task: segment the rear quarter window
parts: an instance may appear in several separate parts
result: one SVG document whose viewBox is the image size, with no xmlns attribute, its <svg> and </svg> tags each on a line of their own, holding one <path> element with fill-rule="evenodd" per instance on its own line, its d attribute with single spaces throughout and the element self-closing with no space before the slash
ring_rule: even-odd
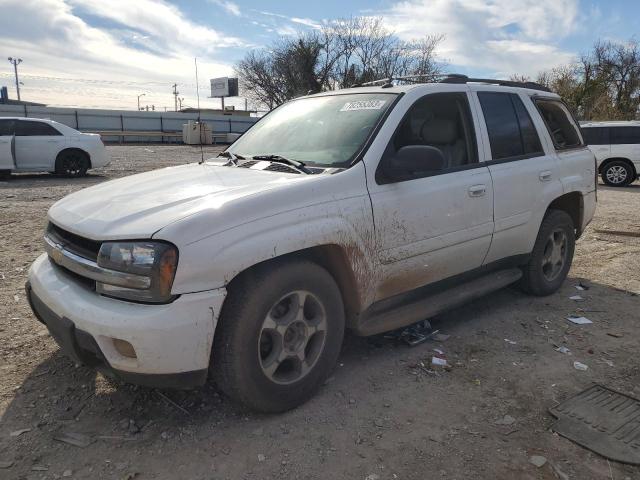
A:
<svg viewBox="0 0 640 480">
<path fill-rule="evenodd" d="M 611 144 L 640 144 L 640 127 L 632 126 L 627 127 L 610 127 L 611 137 Z"/>
<path fill-rule="evenodd" d="M 610 143 L 609 136 L 609 129 L 605 127 L 583 127 L 582 132 L 585 144 L 590 145 L 607 145 Z"/>
<path fill-rule="evenodd" d="M 548 99 L 542 99 L 538 98 L 535 102 L 543 118 L 556 150 L 562 150 L 580 147 L 584 144 L 581 137 L 578 125 L 574 120 L 570 112 L 561 101 Z"/>
</svg>

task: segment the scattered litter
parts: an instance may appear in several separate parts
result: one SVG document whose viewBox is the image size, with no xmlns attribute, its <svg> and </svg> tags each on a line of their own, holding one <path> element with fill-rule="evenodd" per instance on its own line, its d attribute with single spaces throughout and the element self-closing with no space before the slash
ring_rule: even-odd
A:
<svg viewBox="0 0 640 480">
<path fill-rule="evenodd" d="M 622 338 L 624 335 L 620 333 L 608 332 L 606 334 L 614 338 Z"/>
<path fill-rule="evenodd" d="M 607 359 L 601 358 L 601 361 L 611 367 L 614 367 L 614 365 L 613 361 Z"/>
<path fill-rule="evenodd" d="M 89 446 L 94 440 L 89 436 L 84 434 L 72 432 L 63 432 L 56 435 L 52 438 L 55 440 L 75 446 L 82 448 Z"/>
<path fill-rule="evenodd" d="M 444 355 L 444 351 L 440 350 L 442 349 L 433 349 L 434 352 L 439 355 Z"/>
<path fill-rule="evenodd" d="M 505 415 L 504 417 L 493 422 L 497 425 L 512 425 L 516 420 L 515 418 L 509 415 Z"/>
<path fill-rule="evenodd" d="M 585 317 L 581 316 L 570 316 L 566 318 L 568 319 L 567 320 L 575 324 L 579 325 L 592 324 L 593 322 Z"/>
<path fill-rule="evenodd" d="M 437 330 L 433 331 L 431 324 L 428 320 L 423 320 L 407 327 L 393 331 L 385 335 L 384 338 L 398 340 L 403 342 L 412 347 L 420 344 L 431 338 L 440 332 Z"/>
<path fill-rule="evenodd" d="M 365 477 L 365 480 L 379 480 L 380 478 L 380 476 L 376 474 L 370 474 Z"/>
<path fill-rule="evenodd" d="M 517 345 L 517 342 L 515 341 L 510 340 L 506 338 L 503 340 L 511 345 Z"/>
<path fill-rule="evenodd" d="M 26 429 L 22 429 L 14 431 L 10 433 L 10 437 L 17 437 L 21 435 L 30 431 L 31 431 L 31 428 L 24 428 Z"/>
<path fill-rule="evenodd" d="M 570 349 L 565 346 L 560 346 L 555 349 L 555 350 L 563 354 L 570 355 L 571 355 L 571 353 Z"/>
<path fill-rule="evenodd" d="M 575 287 L 577 290 L 584 291 L 589 290 L 590 287 L 585 284 L 581 282 L 580 281 L 578 285 L 575 285 Z"/>
<path fill-rule="evenodd" d="M 444 342 L 450 338 L 450 335 L 447 334 L 435 333 L 432 335 L 432 339 L 435 341 L 440 342 Z"/>
<path fill-rule="evenodd" d="M 62 475 L 62 477 L 71 477 L 73 475 L 73 471 L 71 470 L 65 470 Z"/>
<path fill-rule="evenodd" d="M 151 149 L 147 148 L 144 148 L 144 151 L 151 153 L 155 153 L 155 151 Z"/>
<path fill-rule="evenodd" d="M 126 474 L 120 479 L 123 480 L 132 480 L 138 477 L 139 473 L 137 472 L 131 472 Z"/>
<path fill-rule="evenodd" d="M 433 358 L 432 356 L 432 365 L 443 366 L 447 366 L 447 360 L 445 359 L 434 356 Z"/>
<path fill-rule="evenodd" d="M 264 462 L 266 460 L 266 456 L 263 454 L 259 454 L 258 453 L 257 458 L 259 462 Z"/>
<path fill-rule="evenodd" d="M 43 466 L 39 465 L 35 465 L 30 469 L 33 471 L 48 471 L 48 467 Z"/>
<path fill-rule="evenodd" d="M 543 466 L 547 463 L 547 459 L 543 456 L 534 455 L 529 458 L 530 463 L 537 467 L 537 468 L 541 468 Z"/>
<path fill-rule="evenodd" d="M 20 302 L 20 297 L 18 295 L 14 295 L 14 297 L 13 297 L 15 302 L 18 303 Z"/>
<path fill-rule="evenodd" d="M 578 295 L 574 295 L 568 298 L 571 300 L 578 301 L 582 301 L 585 299 L 582 296 Z"/>
<path fill-rule="evenodd" d="M 576 360 L 573 364 L 575 369 L 581 371 L 587 371 L 589 367 L 587 365 L 577 361 Z"/>
<path fill-rule="evenodd" d="M 12 461 L 0 461 L 0 469 L 7 469 L 13 466 L 14 462 Z"/>
</svg>

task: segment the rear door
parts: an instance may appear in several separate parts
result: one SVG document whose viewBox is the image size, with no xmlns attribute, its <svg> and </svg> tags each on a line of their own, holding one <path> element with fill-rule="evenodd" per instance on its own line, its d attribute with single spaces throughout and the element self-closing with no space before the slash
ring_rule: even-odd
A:
<svg viewBox="0 0 640 480">
<path fill-rule="evenodd" d="M 33 170 L 41 169 L 54 171 L 55 167 L 55 159 L 57 154 L 64 146 L 65 138 L 60 132 L 48 123 L 30 120 L 23 120 L 21 119 L 16 121 L 15 132 L 15 160 L 18 169 Z"/>
<path fill-rule="evenodd" d="M 521 260 L 520 256 L 531 252 L 542 217 L 548 205 L 563 190 L 559 180 L 557 156 L 541 141 L 539 132 L 544 129 L 534 106 L 528 96 L 499 87 L 472 86 L 477 107 L 482 113 L 485 157 L 493 183 L 494 193 L 494 234 L 485 264 L 505 259 L 512 259 L 515 263 Z"/>
<path fill-rule="evenodd" d="M 465 85 L 464 91 L 428 94 L 416 99 L 397 125 L 377 166 L 376 174 L 369 177 L 368 185 L 373 209 L 376 232 L 376 240 L 383 271 L 376 299 L 386 298 L 480 267 L 489 247 L 493 226 L 493 192 L 489 171 L 478 159 L 475 119 L 469 107 L 468 90 Z M 395 156 L 401 148 L 414 145 L 428 145 L 439 149 L 445 157 L 445 163 L 437 171 L 417 172 L 405 178 L 391 179 L 383 176 L 384 164 Z"/>
<path fill-rule="evenodd" d="M 11 170 L 15 169 L 13 153 L 14 123 L 14 120 L 6 119 L 0 119 L 0 170 Z"/>
<path fill-rule="evenodd" d="M 612 157 L 628 158 L 630 160 L 636 165 L 636 171 L 640 165 L 640 126 L 621 126 L 619 127 L 610 127 L 611 137 L 611 141 Z"/>
</svg>

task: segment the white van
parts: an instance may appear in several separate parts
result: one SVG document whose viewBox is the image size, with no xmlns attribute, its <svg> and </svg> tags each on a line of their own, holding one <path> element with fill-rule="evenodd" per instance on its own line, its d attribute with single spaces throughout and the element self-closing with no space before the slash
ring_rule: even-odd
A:
<svg viewBox="0 0 640 480">
<path fill-rule="evenodd" d="M 600 174 L 604 183 L 611 186 L 626 186 L 638 178 L 638 173 L 640 169 L 640 121 L 611 121 L 609 122 L 589 122 L 581 125 L 585 141 L 597 159 Z"/>
</svg>

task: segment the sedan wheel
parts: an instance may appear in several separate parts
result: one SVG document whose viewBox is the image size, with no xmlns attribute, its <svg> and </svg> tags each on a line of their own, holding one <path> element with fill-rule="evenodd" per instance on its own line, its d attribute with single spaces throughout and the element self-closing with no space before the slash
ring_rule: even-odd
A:
<svg viewBox="0 0 640 480">
<path fill-rule="evenodd" d="M 84 153 L 76 151 L 71 151 L 67 152 L 63 152 L 58 159 L 56 163 L 56 173 L 72 177 L 78 177 L 86 175 L 89 165 L 88 159 Z"/>
</svg>

